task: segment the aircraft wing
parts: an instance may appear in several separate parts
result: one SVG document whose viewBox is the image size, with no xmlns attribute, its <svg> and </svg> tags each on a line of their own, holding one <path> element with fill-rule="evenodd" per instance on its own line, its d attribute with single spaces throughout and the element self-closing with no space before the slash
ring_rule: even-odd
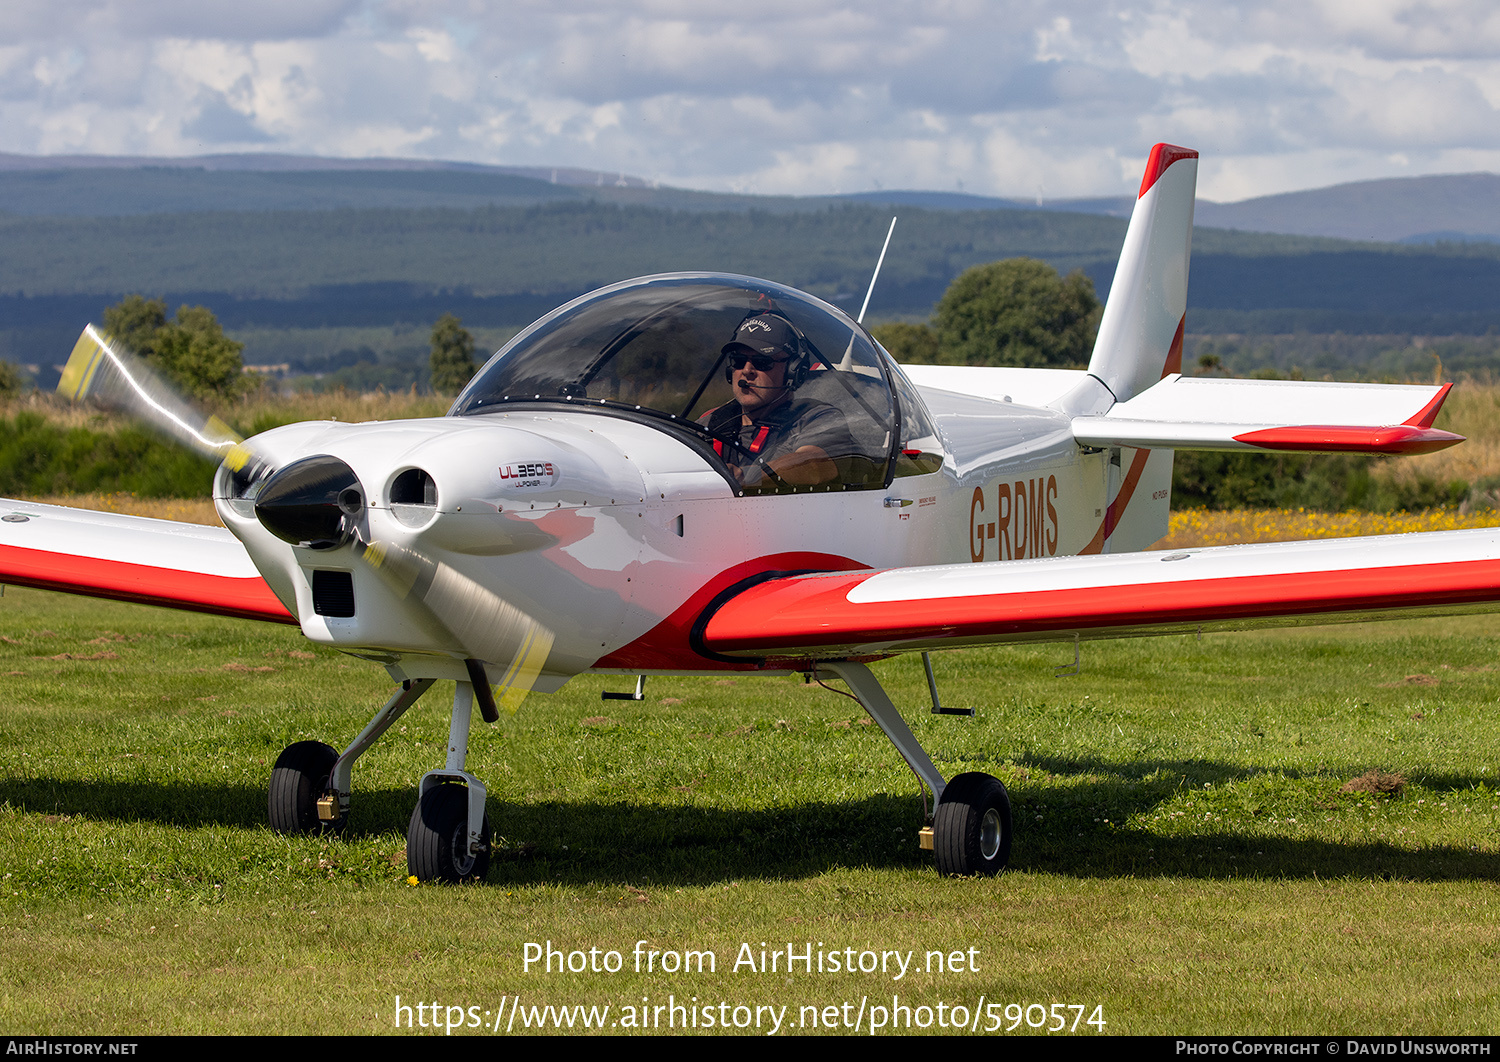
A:
<svg viewBox="0 0 1500 1062">
<path fill-rule="evenodd" d="M 1131 636 L 1387 618 L 1402 615 L 1500 610 L 1500 528 L 1091 556 L 787 576 L 758 583 L 729 598 L 697 621 L 699 645 L 711 654 L 738 659 L 844 658 L 999 643 Z"/>
<path fill-rule="evenodd" d="M 4 583 L 231 616 L 287 623 L 297 622 L 260 576 L 240 542 L 222 528 L 0 499 L 0 583 Z"/>
<path fill-rule="evenodd" d="M 1452 385 L 1421 386 L 1240 379 L 1192 378 L 1171 374 L 1129 401 L 1118 403 L 1101 415 L 1074 417 L 1072 424 L 1076 441 L 1085 446 L 1222 450 L 1347 452 L 1387 454 L 1423 454 L 1462 442 L 1463 437 L 1431 426 Z"/>
</svg>

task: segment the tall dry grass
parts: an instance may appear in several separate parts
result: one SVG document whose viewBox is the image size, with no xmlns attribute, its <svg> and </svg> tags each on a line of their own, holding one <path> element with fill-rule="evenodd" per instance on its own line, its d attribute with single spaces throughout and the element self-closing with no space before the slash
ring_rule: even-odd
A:
<svg viewBox="0 0 1500 1062">
<path fill-rule="evenodd" d="M 24 499 L 38 503 L 215 526 L 223 526 L 210 499 L 176 499 L 142 498 L 132 494 L 115 492 L 41 496 Z"/>
<path fill-rule="evenodd" d="M 311 420 L 332 420 L 348 422 L 380 421 L 441 416 L 447 411 L 452 400 L 414 391 L 389 393 L 382 391 L 359 393 L 340 391 L 324 393 L 302 392 L 282 396 L 264 388 L 234 401 L 219 404 L 209 409 L 241 433 L 249 434 L 269 426 Z M 0 399 L 0 416 L 11 417 L 20 412 L 35 412 L 60 427 L 108 431 L 138 424 L 137 419 L 87 403 L 74 403 L 53 392 L 32 391 L 20 396 Z"/>
<path fill-rule="evenodd" d="M 1383 463 L 1381 472 L 1397 483 L 1412 483 L 1422 476 L 1444 483 L 1460 479 L 1472 485 L 1500 476 L 1500 384 L 1465 381 L 1455 384 L 1435 423 L 1435 427 L 1465 436 L 1465 442 L 1436 453 L 1414 457 L 1392 459 Z"/>
<path fill-rule="evenodd" d="M 332 420 L 348 422 L 381 421 L 443 416 L 452 403 L 452 399 L 420 393 L 413 389 L 407 392 L 378 391 L 365 393 L 338 391 L 325 393 L 299 392 L 289 395 L 256 394 L 241 400 L 219 414 L 242 431 L 253 431 L 258 422 L 292 423 L 308 420 Z"/>
</svg>

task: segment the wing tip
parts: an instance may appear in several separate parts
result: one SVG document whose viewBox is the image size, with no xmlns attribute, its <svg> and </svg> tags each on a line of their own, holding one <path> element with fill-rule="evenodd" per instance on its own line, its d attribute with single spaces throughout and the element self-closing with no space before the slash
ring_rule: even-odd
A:
<svg viewBox="0 0 1500 1062">
<path fill-rule="evenodd" d="M 1402 423 L 1409 426 L 1426 429 L 1431 428 L 1438 413 L 1446 400 L 1453 386 L 1452 382 L 1441 385 L 1438 391 L 1428 403 L 1411 418 Z"/>
</svg>

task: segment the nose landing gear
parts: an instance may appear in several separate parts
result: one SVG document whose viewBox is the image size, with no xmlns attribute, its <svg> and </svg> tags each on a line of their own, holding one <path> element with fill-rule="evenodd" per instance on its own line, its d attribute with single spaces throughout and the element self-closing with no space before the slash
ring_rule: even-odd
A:
<svg viewBox="0 0 1500 1062">
<path fill-rule="evenodd" d="M 407 829 L 407 873 L 421 881 L 457 882 L 483 879 L 488 871 L 491 833 L 485 809 L 487 793 L 481 781 L 464 770 L 475 689 L 471 682 L 459 681 L 456 686 L 445 767 L 425 774 L 420 783 L 420 797 Z M 281 833 L 336 832 L 346 824 L 350 801 L 352 763 L 434 684 L 432 678 L 406 681 L 342 755 L 323 742 L 301 741 L 286 748 L 273 767 L 268 800 L 269 819 L 271 827 Z"/>
<path fill-rule="evenodd" d="M 407 857 L 409 874 L 421 881 L 440 881 L 452 883 L 484 879 L 489 867 L 491 831 L 487 816 L 481 812 L 481 828 L 477 843 L 471 843 L 468 826 L 472 815 L 470 808 L 472 786 L 443 783 L 434 785 L 423 793 L 413 813 L 407 833 Z M 481 792 L 479 803 L 482 810 L 483 796 Z"/>
</svg>

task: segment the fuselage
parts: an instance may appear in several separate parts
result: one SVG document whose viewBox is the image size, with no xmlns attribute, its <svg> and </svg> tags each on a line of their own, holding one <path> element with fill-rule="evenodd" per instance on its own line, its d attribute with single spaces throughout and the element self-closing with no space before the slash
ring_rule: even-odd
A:
<svg viewBox="0 0 1500 1062">
<path fill-rule="evenodd" d="M 1058 412 L 928 390 L 922 393 L 937 429 L 930 470 L 895 476 L 886 488 L 740 496 L 704 452 L 654 425 L 607 411 L 532 410 L 372 424 L 306 423 L 273 430 L 252 441 L 258 452 L 280 464 L 313 454 L 332 455 L 353 468 L 369 500 L 359 528 L 364 540 L 411 548 L 483 585 L 550 628 L 556 639 L 539 689 L 589 669 L 685 673 L 752 667 L 703 655 L 692 645 L 692 624 L 717 594 L 762 573 L 1021 560 L 1083 552 L 1100 533 L 1112 467 L 1110 451 L 1085 452 L 1074 443 L 1066 416 Z M 243 541 L 258 569 L 314 641 L 378 658 L 407 677 L 457 677 L 468 651 L 362 561 L 352 545 L 323 550 L 291 545 L 266 531 L 248 504 L 220 489 L 216 500 L 223 522 Z M 397 479 L 413 468 L 425 471 L 435 486 L 431 503 L 392 500 Z M 345 610 L 316 599 L 317 573 L 337 573 L 352 589 L 352 608 Z"/>
<path fill-rule="evenodd" d="M 1132 495 L 1164 495 L 1171 454 L 1080 448 L 1070 421 L 1101 387 L 1084 373 L 1018 373 L 1027 394 L 959 394 L 924 367 L 917 387 L 861 327 L 831 305 L 769 282 L 720 274 L 677 274 L 625 282 L 580 298 L 535 323 L 489 361 L 442 419 L 366 424 L 312 423 L 274 429 L 246 444 L 272 476 L 257 480 L 222 469 L 214 489 L 221 516 L 310 639 L 383 661 L 398 678 L 461 678 L 468 661 L 503 670 L 521 642 L 540 634 L 546 660 L 535 686 L 543 690 L 587 669 L 684 673 L 756 667 L 695 646 L 694 626 L 718 596 L 768 574 L 1012 561 L 1144 546 L 1164 532 L 1166 501 L 1125 510 Z M 769 433 L 735 402 L 730 356 L 757 318 L 774 321 L 788 361 L 774 372 L 790 391 L 782 408 L 806 411 L 778 428 L 782 453 L 815 440 L 821 482 L 783 480 L 754 450 Z M 288 467 L 315 457 L 331 471 L 298 478 Z M 304 507 L 319 530 L 301 534 Z M 290 521 L 270 512 L 290 500 Z"/>
</svg>

